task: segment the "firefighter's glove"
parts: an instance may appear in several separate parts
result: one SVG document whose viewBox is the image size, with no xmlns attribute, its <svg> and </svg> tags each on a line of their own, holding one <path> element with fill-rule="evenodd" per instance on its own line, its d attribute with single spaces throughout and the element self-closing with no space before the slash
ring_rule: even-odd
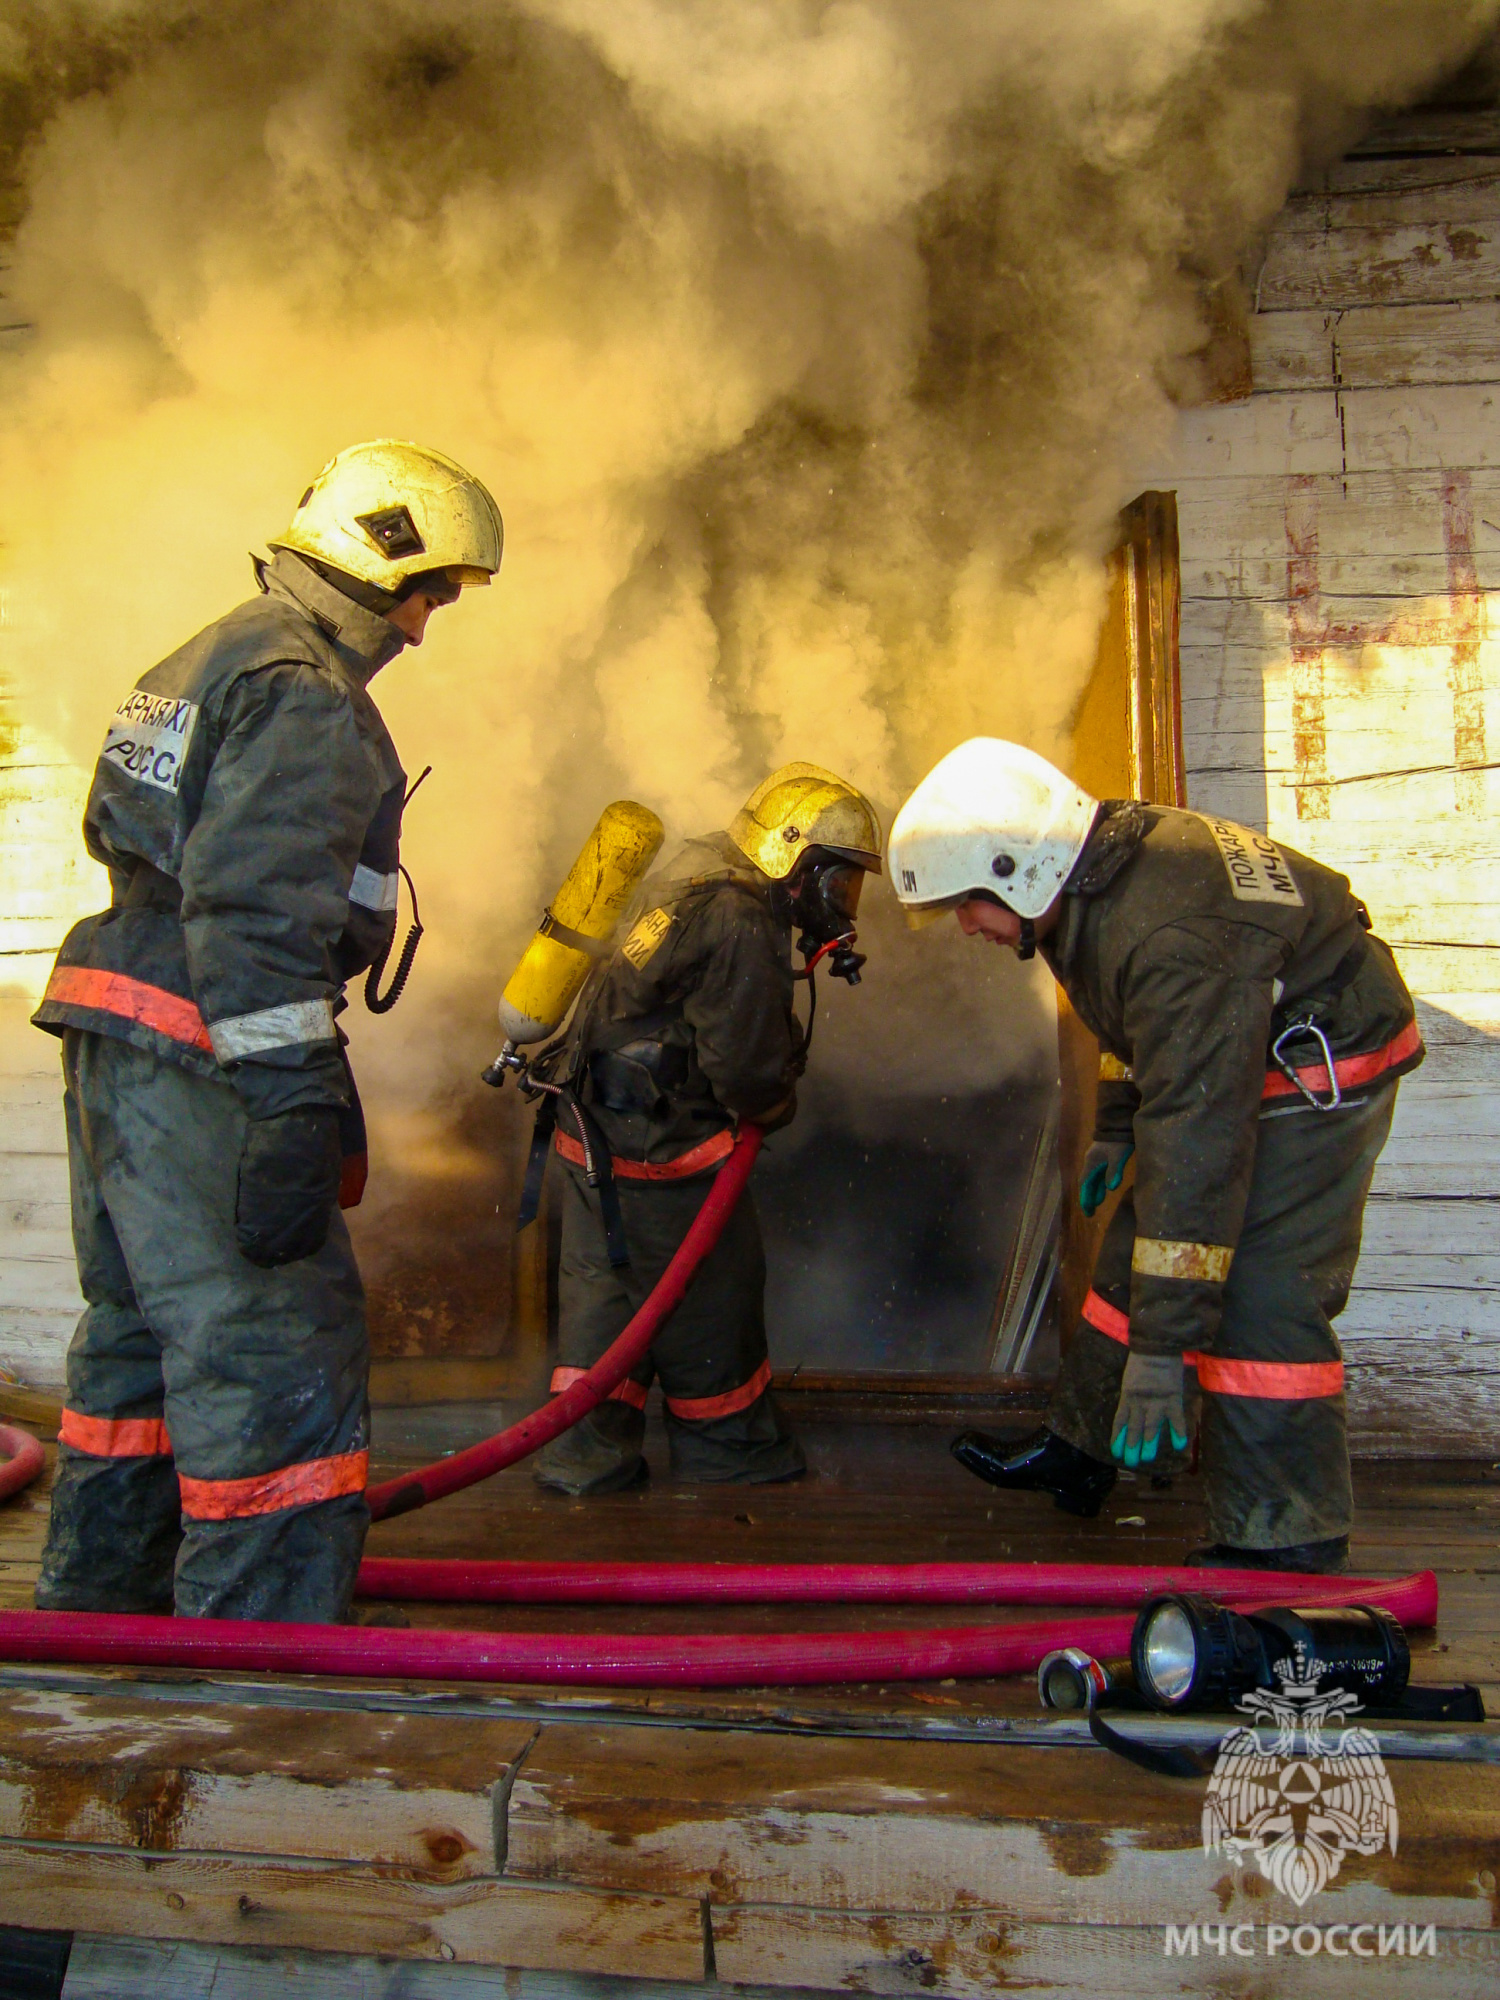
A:
<svg viewBox="0 0 1500 2000">
<path fill-rule="evenodd" d="M 1184 1364 L 1180 1355 L 1151 1355 L 1132 1352 L 1127 1360 L 1113 1423 L 1112 1455 L 1130 1469 L 1156 1460 L 1164 1431 L 1170 1430 L 1171 1450 L 1182 1451 L 1187 1448 L 1188 1438 L 1184 1399 Z"/>
<path fill-rule="evenodd" d="M 798 1105 L 794 1088 L 781 1100 L 750 1122 L 756 1123 L 768 1134 L 785 1128 L 796 1118 Z"/>
<path fill-rule="evenodd" d="M 338 1111 L 330 1107 L 303 1107 L 249 1123 L 241 1151 L 236 1202 L 236 1240 L 241 1253 L 255 1265 L 270 1269 L 313 1255 L 324 1245 L 338 1196 L 342 1162 Z"/>
<path fill-rule="evenodd" d="M 1135 1150 L 1133 1141 L 1095 1139 L 1086 1153 L 1079 1192 L 1079 1202 L 1083 1215 L 1091 1218 L 1098 1210 L 1108 1194 L 1120 1187 L 1126 1167 Z"/>
</svg>

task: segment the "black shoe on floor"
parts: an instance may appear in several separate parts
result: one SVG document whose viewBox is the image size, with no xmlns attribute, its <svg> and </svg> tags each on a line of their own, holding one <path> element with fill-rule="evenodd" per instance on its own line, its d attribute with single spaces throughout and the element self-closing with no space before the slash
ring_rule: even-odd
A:
<svg viewBox="0 0 1500 2000">
<path fill-rule="evenodd" d="M 1187 1566 L 1292 1572 L 1303 1574 L 1338 1574 L 1349 1569 L 1349 1543 L 1346 1535 L 1320 1541 L 1271 1549 L 1245 1549 L 1223 1544 L 1217 1544 L 1191 1551 L 1185 1559 Z"/>
<path fill-rule="evenodd" d="M 1043 1491 L 1051 1494 L 1058 1508 L 1083 1518 L 1093 1518 L 1116 1482 L 1116 1469 L 1099 1462 L 1044 1427 L 1024 1438 L 1006 1440 L 978 1431 L 966 1431 L 953 1440 L 949 1449 L 962 1465 L 992 1485 L 1009 1490 Z"/>
</svg>

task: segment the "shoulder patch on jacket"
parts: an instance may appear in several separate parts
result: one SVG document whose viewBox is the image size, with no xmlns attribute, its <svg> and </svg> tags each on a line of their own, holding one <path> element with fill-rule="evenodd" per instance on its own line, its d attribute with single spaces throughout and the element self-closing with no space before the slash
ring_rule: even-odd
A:
<svg viewBox="0 0 1500 2000">
<path fill-rule="evenodd" d="M 1208 829 L 1221 853 L 1234 897 L 1238 900 L 1303 907 L 1303 898 L 1284 854 L 1268 836 L 1214 816 L 1202 814 L 1196 815 Z"/>
<path fill-rule="evenodd" d="M 657 907 L 643 915 L 632 928 L 622 948 L 622 955 L 637 970 L 644 969 L 664 941 L 675 920 L 671 912 Z"/>
<path fill-rule="evenodd" d="M 100 757 L 117 767 L 133 780 L 173 794 L 179 790 L 182 771 L 199 712 L 198 704 L 179 697 L 152 695 L 137 689 L 127 698 L 109 724 Z"/>
</svg>

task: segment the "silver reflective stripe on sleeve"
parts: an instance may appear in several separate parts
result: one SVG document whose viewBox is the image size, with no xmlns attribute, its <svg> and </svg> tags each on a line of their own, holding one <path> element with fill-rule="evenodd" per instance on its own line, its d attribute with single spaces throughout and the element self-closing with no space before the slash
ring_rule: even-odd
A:
<svg viewBox="0 0 1500 2000">
<path fill-rule="evenodd" d="M 396 908 L 396 897 L 402 885 L 402 878 L 396 874 L 380 876 L 361 861 L 348 888 L 348 900 L 359 903 L 362 910 L 379 910 L 383 913 Z"/>
<path fill-rule="evenodd" d="M 325 1000 L 282 1004 L 208 1024 L 208 1031 L 214 1054 L 221 1064 L 254 1056 L 275 1049 L 335 1039 L 331 1001 Z"/>
<path fill-rule="evenodd" d="M 399 873 L 382 875 L 360 863 L 355 869 L 349 892 L 349 901 L 379 913 L 393 913 L 398 907 Z"/>
</svg>

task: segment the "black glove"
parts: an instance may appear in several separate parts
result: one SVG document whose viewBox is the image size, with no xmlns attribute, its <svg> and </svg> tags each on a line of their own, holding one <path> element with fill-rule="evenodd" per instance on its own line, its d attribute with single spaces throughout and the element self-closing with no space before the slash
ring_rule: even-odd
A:
<svg viewBox="0 0 1500 2000">
<path fill-rule="evenodd" d="M 331 1107 L 303 1107 L 248 1124 L 239 1165 L 236 1211 L 236 1239 L 241 1253 L 256 1266 L 271 1268 L 313 1255 L 325 1244 L 340 1185 L 342 1158 L 338 1111 Z"/>
</svg>

